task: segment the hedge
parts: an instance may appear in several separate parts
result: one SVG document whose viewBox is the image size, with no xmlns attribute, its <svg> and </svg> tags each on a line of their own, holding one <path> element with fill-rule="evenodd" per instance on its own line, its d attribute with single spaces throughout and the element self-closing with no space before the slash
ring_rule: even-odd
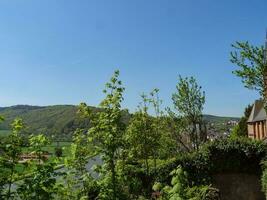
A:
<svg viewBox="0 0 267 200">
<path fill-rule="evenodd" d="M 246 138 L 238 138 L 236 139 L 222 139 L 213 141 L 206 144 L 197 152 L 195 152 L 177 155 L 177 157 L 172 162 L 167 162 L 152 172 L 150 176 L 153 181 L 157 181 L 168 184 L 171 181 L 170 172 L 176 168 L 180 165 L 188 174 L 189 180 L 192 186 L 197 185 L 206 185 L 212 183 L 212 174 L 227 173 L 243 173 L 260 175 L 262 172 L 262 168 L 261 164 L 262 160 L 266 157 L 267 153 L 267 145 L 260 141 L 253 140 Z"/>
</svg>

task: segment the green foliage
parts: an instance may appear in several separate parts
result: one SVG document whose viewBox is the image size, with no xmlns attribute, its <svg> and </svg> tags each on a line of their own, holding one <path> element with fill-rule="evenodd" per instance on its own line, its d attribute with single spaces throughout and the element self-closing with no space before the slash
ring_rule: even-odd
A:
<svg viewBox="0 0 267 200">
<path fill-rule="evenodd" d="M 208 143 L 205 145 L 197 152 L 177 155 L 177 157 L 173 160 L 166 161 L 166 163 L 159 166 L 156 172 L 152 171 L 147 179 L 153 182 L 159 182 L 163 184 L 170 184 L 171 178 L 170 173 L 180 165 L 187 173 L 188 183 L 190 187 L 198 185 L 210 185 L 212 182 L 212 175 L 219 173 L 245 173 L 254 174 L 258 175 L 261 174 L 261 160 L 265 158 L 266 154 L 266 146 L 263 142 L 251 140 L 247 138 L 238 138 L 234 139 L 223 139 Z M 141 177 L 142 172 L 137 172 L 136 177 Z"/>
<path fill-rule="evenodd" d="M 179 80 L 176 86 L 176 92 L 172 96 L 175 112 L 174 112 L 169 109 L 169 114 L 176 124 L 175 129 L 178 127 L 182 127 L 182 129 L 175 133 L 176 138 L 180 137 L 179 142 L 188 150 L 192 148 L 196 150 L 198 149 L 202 141 L 205 139 L 204 134 L 205 134 L 202 129 L 203 119 L 202 112 L 205 101 L 205 94 L 202 89 L 197 83 L 195 78 L 191 77 L 181 78 L 183 77 L 179 76 Z M 182 143 L 181 134 L 185 135 L 189 139 L 191 143 L 188 147 L 183 141 Z"/>
<path fill-rule="evenodd" d="M 179 166 L 169 174 L 172 176 L 171 185 L 172 186 L 164 186 L 164 187 L 159 183 L 155 183 L 153 187 L 154 191 L 161 191 L 160 195 L 160 199 L 165 200 L 209 200 L 207 199 L 214 200 L 218 200 L 219 198 L 219 193 L 217 189 L 213 188 L 209 185 L 203 185 L 190 187 L 188 183 L 188 177 L 186 172 Z"/>
<path fill-rule="evenodd" d="M 22 200 L 35 199 L 41 200 L 52 199 L 53 197 L 57 192 L 58 191 L 56 187 L 56 176 L 59 174 L 55 172 L 55 163 L 45 163 L 47 164 L 37 165 L 33 172 L 31 177 L 23 179 L 23 184 L 21 184 L 17 190 L 17 192 Z"/>
<path fill-rule="evenodd" d="M 266 145 L 261 141 L 252 140 L 247 138 L 238 138 L 236 139 L 231 139 L 217 140 L 211 143 L 206 145 L 205 149 L 209 152 L 210 156 L 209 157 L 212 168 L 211 167 L 212 173 L 227 172 L 232 172 L 258 174 L 262 172 L 260 165 L 261 161 L 266 155 Z"/>
<path fill-rule="evenodd" d="M 185 193 L 186 188 L 188 184 L 187 181 L 187 176 L 186 172 L 183 171 L 181 167 L 178 167 L 178 168 L 171 172 L 170 175 L 173 176 L 171 183 L 172 187 L 173 188 L 164 189 L 167 190 L 168 195 L 168 199 L 173 200 L 184 199 L 186 198 Z"/>
<path fill-rule="evenodd" d="M 43 134 L 39 134 L 37 135 L 31 135 L 29 139 L 29 143 L 31 151 L 31 154 L 37 156 L 35 160 L 31 160 L 28 167 L 31 168 L 31 176 L 24 178 L 18 188 L 17 192 L 20 198 L 24 200 L 30 199 L 34 199 L 43 200 L 50 199 L 54 196 L 57 191 L 56 184 L 56 177 L 58 174 L 55 169 L 57 162 L 53 161 L 48 162 L 45 153 L 46 153 L 43 149 L 43 147 L 50 143 L 49 139 Z"/>
<path fill-rule="evenodd" d="M 266 155 L 266 145 L 261 142 L 242 138 L 218 140 L 204 144 L 205 138 L 205 125 L 203 121 L 202 111 L 205 101 L 205 94 L 194 78 L 180 78 L 176 88 L 177 90 L 172 97 L 175 111 L 168 110 L 167 114 L 161 110 L 162 102 L 159 97 L 159 90 L 155 89 L 148 95 L 142 95 L 142 101 L 139 106 L 139 110 L 130 117 L 126 118 L 128 112 L 122 109 L 124 87 L 119 79 L 119 73 L 117 70 L 104 89 L 105 97 L 97 110 L 88 106 L 84 103 L 74 110 L 79 112 L 79 117 L 74 117 L 66 124 L 65 114 L 72 115 L 74 107 L 66 114 L 63 107 L 57 106 L 56 112 L 52 108 L 34 107 L 31 112 L 37 112 L 30 117 L 36 117 L 36 121 L 40 122 L 45 118 L 48 122 L 43 125 L 47 128 L 33 127 L 38 130 L 50 130 L 55 137 L 50 137 L 59 141 L 58 134 L 79 127 L 72 136 L 72 143 L 67 158 L 61 158 L 63 148 L 57 146 L 56 150 L 48 138 L 49 133 L 28 135 L 29 127 L 26 132 L 22 120 L 14 120 L 12 133 L 0 141 L 0 169 L 2 174 L 0 178 L 0 198 L 11 199 L 15 197 L 23 200 L 30 199 L 42 200 L 49 199 L 60 199 L 64 200 L 79 199 L 119 200 L 128 199 L 151 199 L 152 185 L 156 182 L 152 188 L 161 194 L 161 198 L 170 200 L 183 199 L 200 200 L 218 198 L 218 191 L 210 186 L 213 174 L 225 172 L 261 173 L 260 163 Z M 97 178 L 93 178 L 93 174 L 87 171 L 86 163 L 97 156 L 101 158 L 102 164 L 93 167 L 97 174 Z M 47 156 L 46 152 L 50 148 L 54 149 L 59 158 Z M 32 155 L 33 158 L 27 161 L 21 159 L 22 153 Z M 14 109 L 22 115 L 25 106 L 19 106 Z M 53 115 L 59 120 L 55 124 L 51 123 Z M 64 169 L 58 170 L 58 164 L 64 162 Z M 43 109 L 46 113 L 39 117 L 36 115 Z M 25 167 L 28 173 L 21 173 Z M 264 182 L 267 177 L 263 176 Z"/>
<path fill-rule="evenodd" d="M 161 104 L 162 102 L 159 98 L 159 89 L 154 89 L 149 96 L 144 94 L 141 96 L 142 100 L 138 107 L 138 111 L 133 114 L 126 131 L 124 151 L 126 154 L 126 163 L 123 167 L 123 176 L 125 180 L 125 185 L 129 188 L 128 192 L 133 198 L 137 198 L 139 189 L 139 196 L 141 193 L 144 197 L 148 197 L 151 192 L 151 181 L 149 177 L 152 170 L 156 173 L 159 159 L 167 158 L 171 156 L 170 151 L 174 145 L 174 142 L 169 135 L 168 128 L 167 118 L 161 109 Z M 134 172 L 139 173 L 139 177 L 135 177 Z M 129 164 L 130 163 L 134 164 L 135 166 L 131 168 Z M 148 114 L 153 112 L 154 116 Z"/>
<path fill-rule="evenodd" d="M 215 188 L 214 188 L 210 185 L 205 185 L 201 186 L 195 186 L 191 188 L 187 188 L 186 195 L 187 197 L 188 195 L 188 199 L 193 200 L 219 200 L 220 198 L 219 194 L 219 190 Z"/>
<path fill-rule="evenodd" d="M 261 95 L 264 95 L 264 75 L 266 74 L 267 66 L 266 68 L 266 63 L 264 63 L 264 51 L 263 46 L 259 47 L 258 47 L 251 45 L 247 42 L 237 42 L 231 46 L 235 49 L 231 54 L 231 62 L 236 65 L 240 67 L 240 69 L 234 71 L 233 73 L 238 76 L 241 77 L 243 83 L 246 88 L 258 90 Z"/>
<path fill-rule="evenodd" d="M 64 173 L 58 183 L 59 192 L 57 194 L 57 198 L 64 199 L 79 199 L 85 197 L 90 193 L 92 186 L 96 184 L 91 175 L 87 172 L 86 167 L 86 163 L 87 165 L 89 159 L 92 155 L 87 133 L 83 130 L 77 129 L 73 137 L 73 142 L 71 145 L 71 151 L 69 155 L 65 160 L 66 173 Z"/>
<path fill-rule="evenodd" d="M 55 138 L 60 140 L 67 141 L 71 140 L 73 134 L 77 128 L 82 129 L 88 129 L 90 126 L 89 120 L 85 118 L 80 118 L 76 114 L 78 110 L 78 106 L 68 105 L 44 106 L 45 107 L 34 106 L 21 105 L 17 106 L 7 107 L 0 110 L 0 115 L 4 115 L 5 119 L 0 125 L 0 130 L 10 130 L 10 124 L 14 119 L 18 117 L 22 119 L 27 126 L 24 130 L 25 134 L 39 133 L 40 132 L 50 136 L 55 136 Z M 100 110 L 94 107 L 90 107 L 93 112 L 97 112 Z M 129 113 L 125 112 L 125 116 L 126 120 L 129 116 Z"/>
<path fill-rule="evenodd" d="M 237 125 L 235 126 L 234 127 L 231 133 L 230 137 L 246 137 L 248 136 L 247 123 L 247 119 L 246 117 L 242 117 Z"/>
<path fill-rule="evenodd" d="M 127 128 L 125 140 L 127 143 L 127 150 L 129 154 L 128 156 L 132 159 L 139 160 L 143 160 L 147 175 L 149 173 L 149 167 L 148 160 L 151 156 L 156 160 L 158 153 L 157 151 L 159 148 L 160 135 L 158 127 L 158 118 L 151 117 L 148 113 L 150 101 L 147 96 L 143 94 L 142 97 L 142 101 L 139 106 L 139 111 L 134 114 Z M 153 103 L 156 104 L 156 102 Z M 158 108 L 155 109 L 158 110 Z"/>
<path fill-rule="evenodd" d="M 1 172 L 0 183 L 0 198 L 3 197 L 6 199 L 10 199 L 14 197 L 14 193 L 11 188 L 12 184 L 18 173 L 17 169 L 16 167 L 19 161 L 21 153 L 22 153 L 22 139 L 20 133 L 24 127 L 23 123 L 21 119 L 16 119 L 12 124 L 12 133 L 7 137 L 3 143 L 1 143 L 1 147 L 0 168 Z"/>
<path fill-rule="evenodd" d="M 98 168 L 101 175 L 101 179 L 99 180 L 101 187 L 99 197 L 101 199 L 118 199 L 121 193 L 120 191 L 119 180 L 117 176 L 116 167 L 117 161 L 120 157 L 120 150 L 123 146 L 123 137 L 125 130 L 125 125 L 123 122 L 122 117 L 121 104 L 123 100 L 123 95 L 124 89 L 120 80 L 118 80 L 119 75 L 119 71 L 115 71 L 114 75 L 106 85 L 106 87 L 103 92 L 107 96 L 100 104 L 100 108 L 102 112 L 93 113 L 85 104 L 81 104 L 79 112 L 84 116 L 89 116 L 91 121 L 92 126 L 88 132 L 88 141 L 92 144 L 94 153 L 102 156 L 104 164 Z"/>
<path fill-rule="evenodd" d="M 231 137 L 248 137 L 247 121 L 251 112 L 252 108 L 252 107 L 253 106 L 249 105 L 245 108 L 244 115 L 240 120 L 238 124 L 233 128 L 231 135 Z"/>
<path fill-rule="evenodd" d="M 184 153 L 179 155 L 173 160 L 168 161 L 164 164 L 158 167 L 157 172 L 151 172 L 151 176 L 154 177 L 154 173 L 157 173 L 156 180 L 152 178 L 150 179 L 160 182 L 164 184 L 169 184 L 171 179 L 170 173 L 179 166 L 181 166 L 187 173 L 188 183 L 190 186 L 199 185 L 203 185 L 210 184 L 211 180 L 211 164 L 209 161 L 209 154 L 205 151 L 198 151 L 200 152 L 190 153 Z"/>
<path fill-rule="evenodd" d="M 245 136 L 244 132 L 242 132 L 240 126 L 239 125 L 235 125 L 231 131 L 230 137 L 233 138 L 241 137 Z"/>
<path fill-rule="evenodd" d="M 172 94 L 172 98 L 174 105 L 174 106 L 179 113 L 181 115 L 185 117 L 189 120 L 195 122 L 197 122 L 201 120 L 202 113 L 204 102 L 205 104 L 205 93 L 201 91 L 201 87 L 197 85 L 196 79 L 192 77 L 189 78 L 187 77 L 183 79 L 180 75 L 179 80 L 177 86 L 176 85 L 177 93 Z"/>
<path fill-rule="evenodd" d="M 173 157 L 176 144 L 171 135 L 168 120 L 169 122 L 169 116 L 168 118 L 167 113 L 162 110 L 162 102 L 163 102 L 159 97 L 159 88 L 158 90 L 157 88 L 152 90 L 148 99 L 150 103 L 151 110 L 153 110 L 154 115 L 152 119 L 152 129 L 153 133 L 152 138 L 153 136 L 152 144 L 153 142 L 152 154 L 155 170 L 157 167 L 157 160 L 160 159 L 167 159 L 171 157 Z"/>
<path fill-rule="evenodd" d="M 126 141 L 127 141 L 129 145 L 128 148 L 129 153 L 129 157 L 136 160 L 144 160 L 144 165 L 146 169 L 146 172 L 149 173 L 149 168 L 148 161 L 149 157 L 153 155 L 153 143 L 154 139 L 152 133 L 153 135 L 153 130 L 152 119 L 146 114 L 148 113 L 137 112 L 139 113 L 135 113 L 127 129 Z"/>
<path fill-rule="evenodd" d="M 84 174 L 86 171 L 85 165 L 87 164 L 89 158 L 91 153 L 89 143 L 87 136 L 87 134 L 85 134 L 83 130 L 78 129 L 75 133 L 73 137 L 73 142 L 71 145 L 71 154 L 67 161 L 68 162 L 68 166 L 70 166 L 75 169 L 80 173 L 80 175 Z"/>
</svg>

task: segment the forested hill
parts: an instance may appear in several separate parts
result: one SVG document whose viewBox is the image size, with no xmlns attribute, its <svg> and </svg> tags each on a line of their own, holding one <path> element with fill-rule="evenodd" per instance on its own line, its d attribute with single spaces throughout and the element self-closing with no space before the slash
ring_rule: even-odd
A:
<svg viewBox="0 0 267 200">
<path fill-rule="evenodd" d="M 32 133 L 43 133 L 57 135 L 61 135 L 70 136 L 76 128 L 83 128 L 89 126 L 89 120 L 81 120 L 77 115 L 77 106 L 69 105 L 42 106 L 17 105 L 18 106 L 4 107 L 0 107 L 0 115 L 4 116 L 5 120 L 4 122 L 0 124 L 0 130 L 6 130 L 10 129 L 10 123 L 16 118 L 22 118 L 28 127 L 27 132 Z M 215 123 L 224 123 L 230 120 L 238 120 L 238 118 L 228 117 L 221 117 L 210 115 L 205 115 L 204 117 L 208 122 Z M 125 111 L 124 116 L 125 121 L 128 121 L 130 118 L 130 114 Z M 91 107 L 95 112 L 100 110 L 94 107 Z"/>
<path fill-rule="evenodd" d="M 17 105 L 18 106 L 4 107 L 0 108 L 0 114 L 5 118 L 4 122 L 0 124 L 0 130 L 10 129 L 10 123 L 16 118 L 22 118 L 28 128 L 26 130 L 30 133 L 42 133 L 54 135 L 62 134 L 63 135 L 70 135 L 76 128 L 80 127 L 84 127 L 88 126 L 89 122 L 88 121 L 79 119 L 77 115 L 77 106 L 69 105 L 41 106 Z M 93 110 L 97 110 L 96 108 L 92 108 Z"/>
</svg>

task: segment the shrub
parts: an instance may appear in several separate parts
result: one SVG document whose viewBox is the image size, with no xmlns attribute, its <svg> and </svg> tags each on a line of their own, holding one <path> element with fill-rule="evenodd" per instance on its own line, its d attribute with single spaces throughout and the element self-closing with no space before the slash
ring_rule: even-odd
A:
<svg viewBox="0 0 267 200">
<path fill-rule="evenodd" d="M 214 174 L 225 173 L 246 173 L 258 175 L 262 173 L 261 162 L 266 157 L 266 144 L 260 141 L 257 141 L 246 138 L 236 138 L 234 139 L 222 139 L 207 143 L 198 151 L 190 153 L 185 153 L 177 155 L 175 159 L 168 160 L 163 163 L 156 169 L 151 170 L 150 174 L 146 175 L 143 169 L 139 166 L 128 164 L 128 173 L 124 176 L 133 177 L 143 184 L 141 188 L 152 187 L 153 183 L 158 182 L 164 185 L 171 185 L 172 175 L 169 174 L 179 166 L 187 173 L 188 188 L 192 188 L 188 192 L 196 190 L 199 190 L 199 193 L 206 191 L 211 196 L 215 196 L 218 192 L 215 188 L 206 187 L 211 185 L 213 181 L 212 178 Z M 151 191 L 144 191 L 148 197 L 151 193 Z"/>
<path fill-rule="evenodd" d="M 216 188 L 214 188 L 210 185 L 205 185 L 201 186 L 196 186 L 187 189 L 186 194 L 188 198 L 188 199 L 193 200 L 219 200 L 220 198 L 219 194 L 219 190 Z"/>
<path fill-rule="evenodd" d="M 264 159 L 266 155 L 266 145 L 261 141 L 253 140 L 246 138 L 236 138 L 234 139 L 229 139 L 217 140 L 208 144 L 204 147 L 205 151 L 209 151 L 209 162 L 211 165 L 211 173 L 219 173 L 223 172 L 238 173 L 243 173 L 256 174 L 258 175 L 262 173 L 261 164 L 262 159 Z"/>
<path fill-rule="evenodd" d="M 169 184 L 171 180 L 170 172 L 180 166 L 187 172 L 189 183 L 190 186 L 199 185 L 209 185 L 212 181 L 212 175 L 220 173 L 245 173 L 254 174 L 258 175 L 262 173 L 261 162 L 266 156 L 266 144 L 260 141 L 253 140 L 246 138 L 237 138 L 235 139 L 222 139 L 213 141 L 208 143 L 201 148 L 200 151 L 195 152 L 186 154 L 177 155 L 176 159 L 171 161 L 167 162 L 159 167 L 156 171 L 151 172 L 152 177 L 160 177 L 153 180 L 166 184 Z"/>
<path fill-rule="evenodd" d="M 186 172 L 179 166 L 178 168 L 171 172 L 172 178 L 171 182 L 171 186 L 167 186 L 163 187 L 161 183 L 155 183 L 153 187 L 154 192 L 155 191 L 161 191 L 159 196 L 158 198 L 162 200 L 181 200 L 185 199 L 196 200 L 218 200 L 219 198 L 219 193 L 218 189 L 210 187 L 212 186 L 210 185 L 203 185 L 190 187 L 188 180 L 188 176 Z"/>
</svg>

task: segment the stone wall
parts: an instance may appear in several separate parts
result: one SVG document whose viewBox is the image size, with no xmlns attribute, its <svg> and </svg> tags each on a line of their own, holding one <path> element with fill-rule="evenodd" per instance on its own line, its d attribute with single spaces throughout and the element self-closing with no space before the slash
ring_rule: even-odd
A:
<svg viewBox="0 0 267 200">
<path fill-rule="evenodd" d="M 218 175 L 214 175 L 214 186 L 220 190 L 220 192 L 221 200 L 265 200 L 264 194 L 261 191 L 260 177 L 256 175 L 244 174 L 216 174 Z"/>
</svg>

